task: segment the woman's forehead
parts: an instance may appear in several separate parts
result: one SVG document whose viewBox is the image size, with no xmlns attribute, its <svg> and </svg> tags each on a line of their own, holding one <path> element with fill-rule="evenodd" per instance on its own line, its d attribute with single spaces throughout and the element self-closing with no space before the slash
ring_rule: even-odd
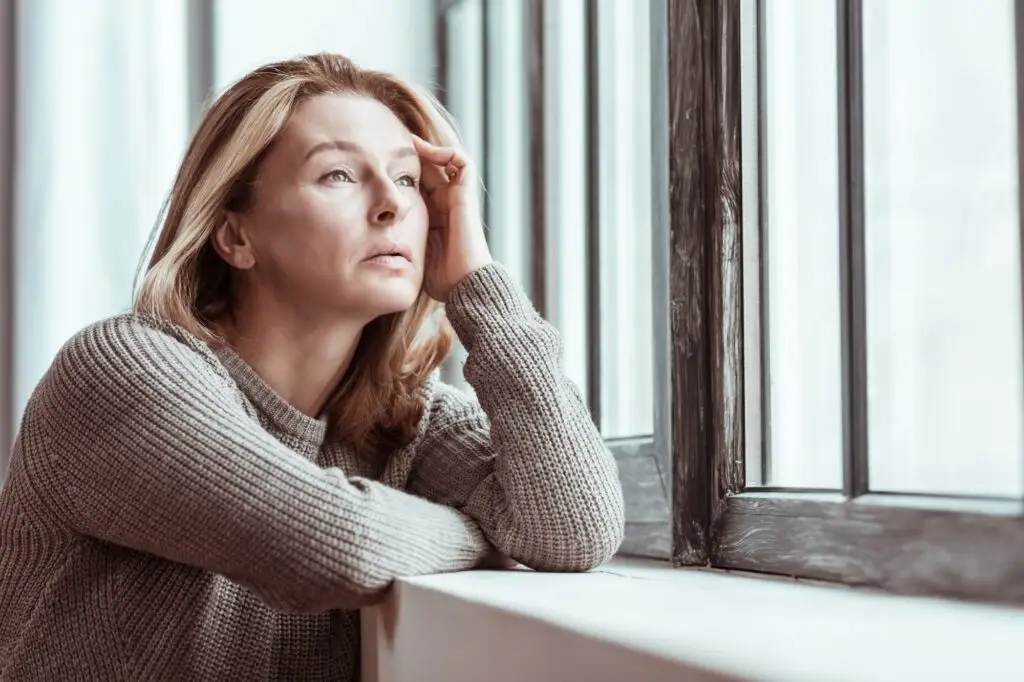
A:
<svg viewBox="0 0 1024 682">
<path fill-rule="evenodd" d="M 395 146 L 411 144 L 411 134 L 394 113 L 379 101 L 362 96 L 329 94 L 315 96 L 299 104 L 282 133 L 282 141 L 291 140 L 303 154 L 316 145 L 324 142 L 341 141 L 353 143 L 369 152 L 379 151 L 389 153 Z"/>
</svg>

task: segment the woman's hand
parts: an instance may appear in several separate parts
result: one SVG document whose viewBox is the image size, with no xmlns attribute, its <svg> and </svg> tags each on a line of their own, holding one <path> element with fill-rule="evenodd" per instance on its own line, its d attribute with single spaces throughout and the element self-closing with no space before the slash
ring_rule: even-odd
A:
<svg viewBox="0 0 1024 682">
<path fill-rule="evenodd" d="M 478 178 L 475 166 L 463 152 L 450 147 L 438 147 L 414 135 L 413 139 L 422 164 L 421 190 L 425 198 L 430 219 L 424 275 L 424 286 L 429 296 L 441 302 L 446 301 L 451 290 L 465 277 L 477 269 L 490 263 L 492 259 L 485 237 L 478 197 Z"/>
</svg>

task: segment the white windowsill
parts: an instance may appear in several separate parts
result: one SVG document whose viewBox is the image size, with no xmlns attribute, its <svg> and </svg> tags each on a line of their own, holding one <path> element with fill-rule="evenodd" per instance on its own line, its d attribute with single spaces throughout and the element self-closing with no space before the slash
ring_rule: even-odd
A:
<svg viewBox="0 0 1024 682">
<path fill-rule="evenodd" d="M 363 682 L 571 680 L 674 680 L 866 681 L 1024 680 L 1024 610 L 934 599 L 901 597 L 860 590 L 698 570 L 674 570 L 655 562 L 618 560 L 582 576 L 521 571 L 479 571 L 399 580 L 384 604 L 363 611 Z"/>
</svg>

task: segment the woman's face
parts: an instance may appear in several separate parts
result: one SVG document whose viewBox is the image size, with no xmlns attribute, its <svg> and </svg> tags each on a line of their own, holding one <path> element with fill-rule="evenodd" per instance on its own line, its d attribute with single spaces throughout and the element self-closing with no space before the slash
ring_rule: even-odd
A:
<svg viewBox="0 0 1024 682">
<path fill-rule="evenodd" d="M 360 96 L 331 94 L 308 98 L 297 107 L 283 131 L 265 155 L 258 170 L 254 201 L 244 212 L 229 215 L 228 240 L 235 239 L 235 250 L 228 249 L 226 259 L 255 281 L 248 281 L 310 316 L 335 315 L 367 321 L 384 314 L 402 311 L 413 304 L 421 288 L 428 221 L 426 206 L 419 191 L 420 163 L 409 131 L 390 110 L 378 101 Z"/>
</svg>

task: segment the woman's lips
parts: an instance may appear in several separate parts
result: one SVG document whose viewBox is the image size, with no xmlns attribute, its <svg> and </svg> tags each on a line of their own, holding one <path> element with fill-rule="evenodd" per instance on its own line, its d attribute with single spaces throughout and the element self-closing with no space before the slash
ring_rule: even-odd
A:
<svg viewBox="0 0 1024 682">
<path fill-rule="evenodd" d="M 385 267 L 391 269 L 403 269 L 411 266 L 411 262 L 403 256 L 399 255 L 391 255 L 381 254 L 364 260 L 365 263 Z"/>
</svg>

